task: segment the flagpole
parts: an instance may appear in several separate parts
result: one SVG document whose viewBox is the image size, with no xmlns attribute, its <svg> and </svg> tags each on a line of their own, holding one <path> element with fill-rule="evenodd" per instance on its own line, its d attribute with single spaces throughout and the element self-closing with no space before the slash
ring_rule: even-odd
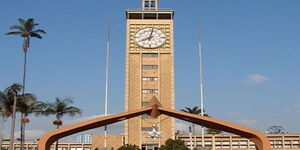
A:
<svg viewBox="0 0 300 150">
<path fill-rule="evenodd" d="M 199 64 L 200 80 L 200 104 L 201 112 L 201 116 L 204 116 L 204 102 L 203 81 L 203 70 L 202 55 L 202 47 L 201 40 L 200 31 L 200 27 L 198 28 L 199 31 L 198 35 L 199 33 L 198 41 L 199 39 L 198 43 L 199 59 Z M 203 148 L 204 146 L 204 128 L 202 125 L 201 130 L 202 146 Z"/>
<path fill-rule="evenodd" d="M 110 43 L 110 33 L 111 27 L 111 23 L 109 20 L 108 28 L 108 32 L 106 46 L 106 64 L 105 81 L 105 116 L 109 115 L 108 114 L 108 80 L 109 64 L 109 59 Z M 107 145 L 107 125 L 105 125 L 104 130 L 104 146 L 106 149 Z"/>
</svg>

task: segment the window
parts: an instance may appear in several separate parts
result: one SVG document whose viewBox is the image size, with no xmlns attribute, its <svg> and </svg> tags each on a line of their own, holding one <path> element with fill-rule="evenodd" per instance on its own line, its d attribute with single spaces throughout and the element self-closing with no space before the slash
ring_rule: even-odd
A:
<svg viewBox="0 0 300 150">
<path fill-rule="evenodd" d="M 155 1 L 151 1 L 151 7 L 153 8 L 157 7 L 155 5 Z"/>
<path fill-rule="evenodd" d="M 124 146 L 126 144 L 126 140 L 125 137 L 122 137 L 122 142 Z"/>
<path fill-rule="evenodd" d="M 146 0 L 144 4 L 146 5 L 143 7 L 148 8 L 150 5 L 148 0 L 147 1 Z"/>
<path fill-rule="evenodd" d="M 142 106 L 146 106 L 150 103 L 148 102 L 142 102 L 141 104 Z"/>
<path fill-rule="evenodd" d="M 144 13 L 144 19 L 156 19 L 157 18 L 157 14 L 155 13 Z"/>
<path fill-rule="evenodd" d="M 153 129 L 153 127 L 142 127 L 142 131 L 152 131 Z M 158 131 L 158 127 L 154 127 L 156 131 Z"/>
<path fill-rule="evenodd" d="M 142 56 L 145 57 L 158 57 L 158 54 L 156 53 L 143 53 Z"/>
<path fill-rule="evenodd" d="M 158 69 L 158 65 L 142 65 L 142 68 L 145 69 Z"/>
<path fill-rule="evenodd" d="M 156 77 L 143 77 L 142 80 L 145 81 L 157 81 L 159 79 Z"/>
<path fill-rule="evenodd" d="M 172 15 L 170 14 L 158 14 L 158 19 L 172 19 Z"/>
<path fill-rule="evenodd" d="M 127 20 L 128 19 L 142 19 L 142 13 L 130 13 L 129 12 Z"/>
<path fill-rule="evenodd" d="M 143 95 L 144 94 L 153 93 L 158 93 L 158 90 L 156 89 L 146 89 L 142 90 Z"/>
</svg>

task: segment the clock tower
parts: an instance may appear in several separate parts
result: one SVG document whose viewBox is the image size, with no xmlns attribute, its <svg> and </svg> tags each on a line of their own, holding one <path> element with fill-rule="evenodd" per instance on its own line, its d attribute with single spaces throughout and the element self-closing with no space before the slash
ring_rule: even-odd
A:
<svg viewBox="0 0 300 150">
<path fill-rule="evenodd" d="M 125 97 L 125 109 L 128 111 L 142 108 L 148 105 L 149 101 L 153 98 L 155 98 L 166 108 L 174 109 L 175 105 L 174 94 L 174 36 L 173 24 L 174 10 L 162 10 L 158 8 L 158 0 L 142 0 L 142 10 L 127 10 L 126 13 L 127 30 L 126 37 L 126 74 Z M 157 118 L 152 118 L 148 115 L 144 115 L 127 120 L 125 124 L 125 141 L 129 144 L 135 144 L 141 147 L 142 150 L 152 150 L 156 149 L 165 142 L 168 138 L 174 138 L 175 134 L 175 129 L 174 118 L 162 115 Z"/>
</svg>

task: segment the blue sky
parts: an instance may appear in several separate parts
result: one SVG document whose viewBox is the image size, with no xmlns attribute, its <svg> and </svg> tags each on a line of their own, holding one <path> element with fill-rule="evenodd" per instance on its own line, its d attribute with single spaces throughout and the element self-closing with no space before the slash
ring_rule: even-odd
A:
<svg viewBox="0 0 300 150">
<path fill-rule="evenodd" d="M 200 26 L 203 45 L 205 85 L 205 106 L 208 113 L 213 117 L 244 125 L 263 131 L 272 125 L 281 125 L 289 132 L 299 132 L 300 96 L 300 73 L 299 69 L 300 63 L 300 27 L 300 1 L 296 0 L 246 0 L 190 0 L 186 1 L 176 0 L 160 0 L 160 8 L 171 8 L 175 10 L 175 67 L 176 109 L 199 105 L 199 80 L 197 50 L 197 27 Z M 125 44 L 125 9 L 140 9 L 140 0 L 102 0 L 78 1 L 64 0 L 40 1 L 36 0 L 16 1 L 0 0 L 0 16 L 1 20 L 0 29 L 0 90 L 3 90 L 12 83 L 21 83 L 23 55 L 21 48 L 22 41 L 20 37 L 4 36 L 9 31 L 9 26 L 18 23 L 17 18 L 34 18 L 47 33 L 42 40 L 32 39 L 28 55 L 27 92 L 35 93 L 41 101 L 53 101 L 55 97 L 72 97 L 75 101 L 75 105 L 83 109 L 82 118 L 104 114 L 104 93 L 105 49 L 108 21 L 112 20 L 112 33 L 110 65 L 109 104 L 109 113 L 124 112 Z M 50 125 L 42 128 L 32 124 L 28 129 L 44 131 L 54 128 Z M 8 119 L 4 129 L 9 130 L 9 121 Z M 53 119 L 39 118 L 45 122 Z M 72 120 L 67 116 L 65 120 Z"/>
</svg>

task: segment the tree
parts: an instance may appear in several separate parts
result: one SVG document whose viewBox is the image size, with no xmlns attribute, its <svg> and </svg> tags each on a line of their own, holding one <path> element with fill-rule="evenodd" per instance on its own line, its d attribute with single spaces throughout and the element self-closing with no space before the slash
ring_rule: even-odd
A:
<svg viewBox="0 0 300 150">
<path fill-rule="evenodd" d="M 1 114 L 1 120 L 0 121 L 1 123 L 5 121 L 6 117 L 5 113 L 5 109 L 2 108 L 2 104 L 1 104 L 0 108 Z M 7 101 L 7 99 L 6 95 L 2 92 L 0 90 L 0 102 L 2 103 L 2 101 Z M 2 145 L 4 133 L 3 134 L 2 130 L 0 130 L 0 149 L 2 149 Z"/>
<path fill-rule="evenodd" d="M 168 139 L 167 141 L 166 139 L 165 145 L 163 145 L 161 146 L 161 150 L 189 150 L 189 148 L 183 143 L 185 142 L 180 139 L 172 140 L 174 139 Z"/>
<path fill-rule="evenodd" d="M 181 111 L 193 114 L 200 115 L 201 113 L 201 108 L 200 108 L 197 106 L 196 106 L 192 108 L 188 107 L 185 107 L 185 109 L 181 109 Z M 192 132 L 194 135 L 195 133 L 195 126 L 196 125 L 192 124 L 193 131 Z M 205 110 L 203 110 L 204 114 L 203 115 L 207 117 L 209 117 L 209 115 L 205 113 Z"/>
<path fill-rule="evenodd" d="M 63 99 L 57 97 L 53 103 L 47 103 L 47 106 L 45 110 L 45 114 L 46 116 L 50 115 L 54 115 L 56 116 L 56 120 L 53 121 L 53 124 L 56 125 L 57 129 L 59 129 L 59 128 L 63 123 L 61 120 L 63 116 L 68 115 L 72 117 L 73 117 L 78 114 L 81 114 L 81 110 L 78 108 L 73 106 L 69 106 L 74 102 L 69 98 Z M 58 140 L 56 143 L 56 150 L 58 149 Z"/>
<path fill-rule="evenodd" d="M 22 95 L 21 98 L 17 104 L 17 108 L 19 112 L 20 112 L 25 115 L 21 118 L 21 123 L 27 124 L 29 121 L 28 115 L 33 114 L 36 116 L 43 115 L 45 114 L 44 110 L 46 107 L 46 103 L 45 103 L 41 101 L 37 101 L 37 98 L 32 94 L 27 94 L 29 93 Z M 25 131 L 25 127 L 24 125 L 24 129 Z"/>
<path fill-rule="evenodd" d="M 1 92 L 0 101 L 0 105 L 2 112 L 2 116 L 6 118 L 11 117 L 13 113 L 13 109 L 14 101 L 13 103 L 15 93 L 18 98 L 20 97 L 20 93 L 19 93 L 22 89 L 22 85 L 14 83 L 5 89 L 4 92 Z"/>
<path fill-rule="evenodd" d="M 222 133 L 222 131 L 217 129 L 209 128 L 207 128 L 206 131 L 207 134 L 212 134 L 213 135 Z"/>
<path fill-rule="evenodd" d="M 138 146 L 137 145 L 127 144 L 125 145 L 124 145 L 118 148 L 117 150 L 140 150 Z"/>
<path fill-rule="evenodd" d="M 266 132 L 269 134 L 282 134 L 287 133 L 283 127 L 281 126 L 274 125 L 274 126 L 269 127 Z"/>
<path fill-rule="evenodd" d="M 25 92 L 25 80 L 26 78 L 27 52 L 30 45 L 30 40 L 31 38 L 35 38 L 42 39 L 41 33 L 45 34 L 47 33 L 43 30 L 39 29 L 35 30 L 35 27 L 39 25 L 40 24 L 35 23 L 33 18 L 30 18 L 26 20 L 21 18 L 18 19 L 19 23 L 18 25 L 13 25 L 9 28 L 12 30 L 16 30 L 15 31 L 9 32 L 4 35 L 17 35 L 22 37 L 23 39 L 23 50 L 24 54 L 23 73 L 23 84 L 22 82 L 23 90 L 23 95 Z M 25 123 L 21 123 L 21 150 L 23 149 L 23 145 L 25 140 Z M 24 116 L 23 112 L 21 115 L 22 119 Z"/>
<path fill-rule="evenodd" d="M 4 119 L 6 119 L 9 117 L 11 117 L 13 121 L 15 118 L 13 114 L 14 114 L 14 108 L 13 110 L 14 104 L 14 98 L 16 95 L 16 111 L 19 112 L 24 113 L 26 116 L 33 113 L 36 115 L 40 114 L 42 107 L 44 104 L 43 102 L 37 101 L 37 99 L 35 95 L 31 93 L 28 93 L 20 94 L 23 88 L 22 85 L 16 83 L 6 88 L 4 92 L 0 92 L 0 105 L 2 114 L 1 114 Z M 24 123 L 28 123 L 30 119 L 26 118 L 21 118 L 22 122 Z M 14 125 L 12 122 L 12 127 L 11 134 L 15 133 L 14 132 Z"/>
<path fill-rule="evenodd" d="M 18 94 L 21 90 L 22 86 L 18 84 L 14 84 L 5 89 L 3 93 L 1 92 L 0 102 L 2 113 L 3 118 L 5 119 L 11 116 L 12 120 L 11 124 L 10 139 L 10 148 L 12 149 L 14 141 L 15 124 L 16 116 L 16 110 L 17 98 Z"/>
</svg>

